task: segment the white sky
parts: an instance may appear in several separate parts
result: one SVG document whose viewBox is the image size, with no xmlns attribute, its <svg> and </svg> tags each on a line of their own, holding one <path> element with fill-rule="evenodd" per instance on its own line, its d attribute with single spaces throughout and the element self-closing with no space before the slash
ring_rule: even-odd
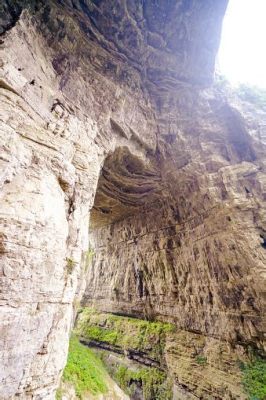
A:
<svg viewBox="0 0 266 400">
<path fill-rule="evenodd" d="M 266 88 L 266 0 L 229 0 L 227 11 L 224 19 L 220 49 L 218 55 L 218 68 L 223 75 L 233 84 L 246 83 Z"/>
</svg>

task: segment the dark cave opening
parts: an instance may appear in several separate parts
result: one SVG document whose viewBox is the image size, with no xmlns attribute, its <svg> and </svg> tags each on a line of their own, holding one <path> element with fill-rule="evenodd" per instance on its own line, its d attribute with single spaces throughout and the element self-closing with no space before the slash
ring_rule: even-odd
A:
<svg viewBox="0 0 266 400">
<path fill-rule="evenodd" d="M 89 238 L 90 246 L 94 253 L 93 261 L 87 277 L 87 288 L 82 302 L 87 305 L 93 304 L 106 310 L 110 306 L 109 311 L 116 313 L 126 313 L 121 301 L 127 303 L 136 297 L 143 303 L 149 292 L 147 284 L 147 275 L 143 269 L 143 259 L 145 251 L 141 242 L 147 233 L 147 213 L 160 208 L 162 185 L 162 180 L 154 161 L 134 154 L 126 147 L 119 147 L 105 159 L 99 178 L 93 207 L 90 215 Z M 131 315 L 135 315 L 133 310 Z"/>
<path fill-rule="evenodd" d="M 132 154 L 128 148 L 124 147 L 120 147 L 107 157 L 102 168 L 98 183 L 94 204 L 91 212 L 90 225 L 90 231 L 103 226 L 110 225 L 126 218 L 131 215 L 141 212 L 141 210 L 147 203 L 150 204 L 158 199 L 158 194 L 160 190 L 161 178 L 159 173 L 149 160 L 142 159 Z"/>
</svg>

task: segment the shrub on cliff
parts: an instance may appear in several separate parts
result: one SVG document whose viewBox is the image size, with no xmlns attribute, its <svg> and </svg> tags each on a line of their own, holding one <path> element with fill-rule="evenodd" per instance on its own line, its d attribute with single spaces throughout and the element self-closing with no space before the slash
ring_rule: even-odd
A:
<svg viewBox="0 0 266 400">
<path fill-rule="evenodd" d="M 255 357 L 252 361 L 246 364 L 242 365 L 243 377 L 243 381 L 244 387 L 249 396 L 250 400 L 266 400 L 266 360 L 259 357 Z"/>
<path fill-rule="evenodd" d="M 237 90 L 237 95 L 243 100 L 247 101 L 260 107 L 266 107 L 266 90 L 253 86 L 249 86 L 245 84 L 240 84 Z"/>
<path fill-rule="evenodd" d="M 81 400 L 84 393 L 88 392 L 94 395 L 107 392 L 106 378 L 107 374 L 101 361 L 90 349 L 80 343 L 76 337 L 71 337 L 70 342 L 67 364 L 63 373 L 63 380 L 72 383 L 75 388 L 76 394 Z"/>
<path fill-rule="evenodd" d="M 172 383 L 167 377 L 166 373 L 158 369 L 154 368 L 141 368 L 137 370 L 132 370 L 124 366 L 120 366 L 115 374 L 115 378 L 118 383 L 122 389 L 130 394 L 133 390 L 134 385 L 138 385 L 142 388 L 144 400 L 171 400 L 173 395 L 172 392 Z"/>
</svg>

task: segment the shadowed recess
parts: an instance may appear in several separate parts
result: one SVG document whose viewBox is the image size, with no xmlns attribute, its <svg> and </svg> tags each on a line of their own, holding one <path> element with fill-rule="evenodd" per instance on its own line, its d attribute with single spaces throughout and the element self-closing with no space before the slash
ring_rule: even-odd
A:
<svg viewBox="0 0 266 400">
<path fill-rule="evenodd" d="M 140 211 L 146 204 L 150 204 L 156 201 L 159 197 L 161 190 L 161 179 L 159 171 L 149 163 L 131 154 L 127 147 L 123 147 L 118 149 L 107 157 L 104 163 L 98 183 L 94 205 L 92 210 L 90 224 L 92 229 L 115 222 Z"/>
</svg>

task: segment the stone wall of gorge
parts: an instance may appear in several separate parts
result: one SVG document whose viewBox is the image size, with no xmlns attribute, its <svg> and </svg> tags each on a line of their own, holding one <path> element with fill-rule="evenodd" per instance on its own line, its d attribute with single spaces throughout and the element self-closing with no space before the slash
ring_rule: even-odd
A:
<svg viewBox="0 0 266 400">
<path fill-rule="evenodd" d="M 83 307 L 78 313 L 74 331 L 82 343 L 93 348 L 100 353 L 104 363 L 111 374 L 126 391 L 130 390 L 130 399 L 135 400 L 193 400 L 197 399 L 212 400 L 244 400 L 248 398 L 243 385 L 243 372 L 240 368 L 241 362 L 244 366 L 249 358 L 244 346 L 238 345 L 231 346 L 229 342 L 181 329 L 172 324 L 116 315 L 109 313 L 102 313 L 92 308 Z M 142 379 L 139 386 L 134 371 L 145 371 L 150 376 L 156 376 L 159 372 L 163 374 L 163 381 L 150 380 L 153 390 L 146 391 L 145 379 Z M 123 379 L 125 368 L 128 373 L 130 379 Z"/>
<path fill-rule="evenodd" d="M 63 7 L 52 1 L 48 7 L 47 3 L 38 10 L 24 9 L 13 27 L 1 36 L 1 77 L 0 81 L 1 159 L 1 259 L 0 356 L 1 360 L 0 385 L 0 398 L 53 399 L 67 356 L 69 332 L 73 323 L 73 311 L 84 290 L 85 255 L 88 248 L 88 222 L 102 162 L 108 153 L 118 146 L 125 145 L 142 158 L 147 157 L 137 139 L 128 140 L 110 124 L 120 117 L 136 132 L 143 134 L 142 142 L 149 148 L 154 146 L 155 129 L 154 117 L 149 105 L 140 92 L 131 92 L 97 71 L 97 66 L 103 52 L 108 57 L 106 52 L 87 40 L 76 19 Z M 73 55 L 68 70 L 63 52 Z M 79 58 L 79 68 L 71 62 Z"/>
<path fill-rule="evenodd" d="M 94 305 L 101 310 L 121 314 L 154 318 L 173 322 L 180 328 L 236 343 L 251 343 L 263 348 L 263 333 L 265 329 L 264 310 L 264 277 L 265 251 L 262 237 L 265 218 L 264 209 L 264 188 L 265 176 L 262 172 L 263 164 L 260 147 L 250 136 L 239 112 L 223 104 L 225 124 L 221 127 L 222 118 L 217 111 L 210 108 L 212 123 L 203 118 L 191 127 L 190 135 L 185 132 L 179 133 L 183 140 L 172 133 L 170 146 L 168 137 L 161 134 L 153 170 L 147 171 L 143 166 L 134 164 L 128 154 L 109 156 L 103 167 L 97 190 L 91 218 L 90 240 L 94 255 L 87 277 L 87 286 L 83 303 L 87 305 Z M 198 138 L 197 132 L 203 132 Z M 237 144 L 232 133 L 237 137 Z"/>
</svg>

